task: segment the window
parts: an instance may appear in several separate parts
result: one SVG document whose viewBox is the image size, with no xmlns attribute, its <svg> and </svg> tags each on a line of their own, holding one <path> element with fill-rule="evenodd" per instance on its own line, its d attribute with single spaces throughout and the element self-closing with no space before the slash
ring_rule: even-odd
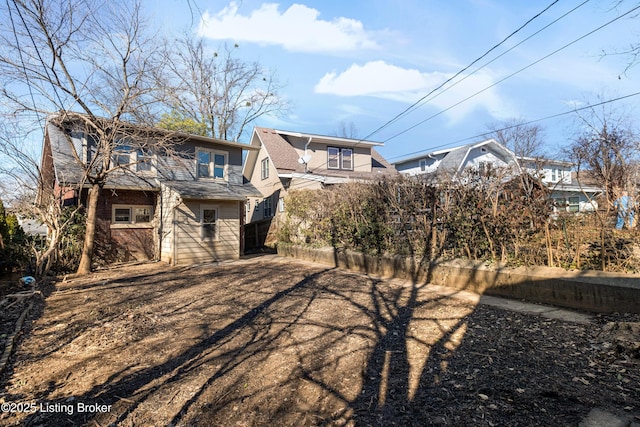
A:
<svg viewBox="0 0 640 427">
<path fill-rule="evenodd" d="M 198 177 L 211 178 L 225 178 L 226 160 L 227 156 L 226 153 L 209 150 L 198 150 L 196 155 L 197 161 L 197 171 Z"/>
<path fill-rule="evenodd" d="M 328 156 L 327 165 L 328 169 L 334 169 L 353 170 L 353 150 L 350 148 L 346 148 L 328 147 L 327 150 Z"/>
<path fill-rule="evenodd" d="M 202 240 L 217 240 L 217 226 L 218 212 L 217 208 L 213 207 L 208 207 L 206 206 L 201 208 L 201 236 Z"/>
<path fill-rule="evenodd" d="M 345 170 L 352 170 L 353 168 L 353 149 L 343 148 L 341 151 L 342 160 L 342 164 L 341 168 Z"/>
<path fill-rule="evenodd" d="M 339 157 L 340 151 L 338 148 L 332 147 L 328 147 L 328 168 L 331 169 L 338 169 L 339 167 Z"/>
<path fill-rule="evenodd" d="M 131 155 L 129 147 L 122 146 L 117 148 L 112 154 L 112 164 L 115 168 L 115 166 L 125 166 L 131 164 Z"/>
<path fill-rule="evenodd" d="M 273 215 L 272 210 L 272 201 L 270 197 L 264 199 L 263 213 L 263 217 L 265 218 L 270 217 Z"/>
<path fill-rule="evenodd" d="M 269 176 L 269 160 L 270 159 L 266 158 L 262 160 L 261 165 L 261 178 L 264 179 L 268 178 Z"/>
<path fill-rule="evenodd" d="M 137 205 L 113 205 L 112 220 L 112 224 L 143 224 L 147 225 L 151 223 L 153 216 L 153 210 L 151 206 Z"/>
<path fill-rule="evenodd" d="M 579 207 L 580 201 L 579 197 L 569 197 L 568 200 L 568 207 L 570 212 L 577 212 L 579 211 Z"/>
<path fill-rule="evenodd" d="M 279 198 L 278 203 L 278 211 L 280 212 L 284 212 L 284 198 Z"/>
<path fill-rule="evenodd" d="M 425 170 L 426 172 L 426 167 L 427 163 L 426 159 L 420 159 L 419 163 L 420 171 L 424 172 Z"/>
<path fill-rule="evenodd" d="M 153 158 L 152 154 L 146 150 L 138 149 L 136 153 L 137 159 L 136 168 L 138 172 L 150 172 L 153 170 L 153 166 L 152 162 Z"/>
<path fill-rule="evenodd" d="M 245 203 L 246 207 L 246 209 L 247 215 L 250 211 L 251 209 L 251 201 L 249 200 L 248 199 Z"/>
</svg>

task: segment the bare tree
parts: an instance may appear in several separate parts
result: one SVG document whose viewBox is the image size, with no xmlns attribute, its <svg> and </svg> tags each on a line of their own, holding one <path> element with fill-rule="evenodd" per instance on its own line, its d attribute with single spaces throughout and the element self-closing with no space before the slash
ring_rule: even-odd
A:
<svg viewBox="0 0 640 427">
<path fill-rule="evenodd" d="M 612 203 L 617 193 L 623 189 L 632 190 L 635 185 L 634 179 L 640 143 L 638 139 L 637 132 L 633 129 L 632 122 L 626 113 L 620 110 L 615 110 L 607 104 L 581 111 L 576 113 L 577 126 L 576 135 L 573 141 L 567 149 L 567 156 L 577 165 L 578 171 L 586 171 L 591 174 L 598 184 L 605 189 L 608 203 Z"/>
<path fill-rule="evenodd" d="M 527 124 L 525 120 L 521 118 L 512 118 L 501 122 L 497 122 L 487 125 L 489 132 L 484 136 L 495 140 L 499 143 L 514 152 L 517 157 L 541 157 L 544 153 L 544 134 L 543 130 L 539 125 L 531 124 Z"/>
<path fill-rule="evenodd" d="M 174 45 L 167 47 L 166 52 L 168 65 L 168 73 L 162 76 L 158 85 L 166 89 L 164 102 L 174 108 L 174 125 L 178 122 L 186 124 L 191 128 L 200 126 L 205 136 L 238 141 L 248 129 L 248 125 L 260 117 L 267 115 L 279 115 L 288 109 L 287 101 L 277 93 L 281 88 L 275 72 L 265 69 L 257 62 L 245 62 L 234 56 L 238 45 L 232 48 L 225 46 L 219 51 L 210 51 L 203 40 L 185 36 Z M 165 122 L 172 117 L 165 115 Z"/>
<path fill-rule="evenodd" d="M 94 246 L 98 198 L 107 179 L 114 171 L 123 170 L 124 165 L 112 164 L 112 155 L 123 135 L 131 136 L 129 129 L 123 122 L 127 120 L 138 121 L 145 117 L 151 117 L 155 85 L 150 77 L 156 75 L 163 64 L 152 35 L 148 34 L 138 1 L 64 0 L 12 0 L 0 5 L 0 12 L 4 18 L 0 26 L 0 78 L 3 84 L 0 92 L 6 112 L 17 120 L 31 119 L 43 123 L 46 116 L 50 117 L 53 123 L 64 128 L 71 122 L 75 123 L 94 138 L 96 150 L 90 163 L 76 152 L 76 165 L 83 173 L 84 187 L 88 189 L 86 234 L 78 273 L 88 273 L 90 269 Z"/>
</svg>

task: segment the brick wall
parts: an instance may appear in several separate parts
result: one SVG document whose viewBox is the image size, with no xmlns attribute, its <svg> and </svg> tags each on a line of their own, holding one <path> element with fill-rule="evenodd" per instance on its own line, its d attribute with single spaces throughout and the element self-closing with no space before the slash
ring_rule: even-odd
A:
<svg viewBox="0 0 640 427">
<path fill-rule="evenodd" d="M 156 250 L 154 238 L 155 228 L 111 228 L 112 205 L 149 205 L 156 209 L 156 193 L 128 190 L 117 190 L 103 189 L 98 202 L 98 219 L 94 263 L 98 265 L 112 263 L 154 259 Z"/>
</svg>

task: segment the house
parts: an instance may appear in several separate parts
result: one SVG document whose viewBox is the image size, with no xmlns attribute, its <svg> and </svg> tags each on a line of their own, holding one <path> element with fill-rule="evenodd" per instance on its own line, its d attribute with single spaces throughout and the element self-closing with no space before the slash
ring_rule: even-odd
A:
<svg viewBox="0 0 640 427">
<path fill-rule="evenodd" d="M 602 193 L 602 189 L 597 186 L 579 181 L 572 170 L 573 164 L 569 162 L 539 158 L 517 156 L 505 147 L 493 139 L 472 143 L 461 146 L 440 150 L 404 159 L 394 164 L 397 170 L 401 173 L 413 176 L 425 174 L 443 175 L 450 178 L 458 176 L 465 170 L 471 169 L 483 172 L 490 168 L 494 170 L 501 170 L 505 179 L 516 176 L 522 172 L 526 172 L 537 178 L 551 190 L 551 196 L 554 201 L 557 210 L 575 212 L 592 211 L 598 207 L 593 198 Z"/>
<path fill-rule="evenodd" d="M 119 260 L 158 259 L 175 265 L 237 258 L 242 254 L 244 211 L 246 199 L 260 194 L 251 184 L 243 182 L 242 167 L 243 151 L 258 151 L 244 144 L 200 136 L 183 134 L 154 128 L 143 128 L 127 124 L 114 131 L 123 134 L 116 137 L 111 158 L 107 163 L 114 169 L 108 176 L 98 200 L 98 228 L 96 245 L 101 244 L 100 255 Z M 63 200 L 63 205 L 85 204 L 88 186 L 84 179 L 84 171 L 87 165 L 98 167 L 102 164 L 95 137 L 77 120 L 52 117 L 46 123 L 42 162 L 43 178 Z"/>
<path fill-rule="evenodd" d="M 410 157 L 394 163 L 395 168 L 401 173 L 413 176 L 424 174 L 434 174 L 444 175 L 451 178 L 459 175 L 464 171 L 471 168 L 481 172 L 491 168 L 508 170 L 519 174 L 520 169 L 518 161 L 514 153 L 494 140 L 490 139 L 485 141 L 473 143 L 457 147 L 435 151 L 417 156 Z"/>
<path fill-rule="evenodd" d="M 574 165 L 570 162 L 540 158 L 524 157 L 519 157 L 518 159 L 523 169 L 535 177 L 540 179 L 551 191 L 551 197 L 554 201 L 554 207 L 557 211 L 576 212 L 585 212 L 597 210 L 598 206 L 595 200 L 599 195 L 603 193 L 603 189 L 595 184 L 592 180 L 584 179 L 584 174 L 578 180 L 578 174 L 572 170 Z"/>
<path fill-rule="evenodd" d="M 271 224 L 271 220 L 284 212 L 284 199 L 287 191 L 299 189 L 319 189 L 334 185 L 357 181 L 369 181 L 386 174 L 396 174 L 396 169 L 374 149 L 384 144 L 376 142 L 322 135 L 285 131 L 255 126 L 250 145 L 258 150 L 248 152 L 243 172 L 246 181 L 251 182 L 261 193 L 261 198 L 251 198 L 246 207 L 247 223 L 262 224 L 263 232 L 256 232 L 256 238 L 260 240 L 259 233 L 264 237 Z M 262 242 L 258 241 L 256 245 L 260 246 Z"/>
</svg>

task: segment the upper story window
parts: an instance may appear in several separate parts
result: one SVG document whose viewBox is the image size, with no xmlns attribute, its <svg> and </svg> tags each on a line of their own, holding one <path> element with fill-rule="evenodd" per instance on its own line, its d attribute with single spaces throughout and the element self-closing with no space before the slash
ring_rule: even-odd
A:
<svg viewBox="0 0 640 427">
<path fill-rule="evenodd" d="M 112 154 L 111 160 L 112 162 L 112 166 L 126 166 L 131 164 L 131 147 L 127 145 L 118 145 L 114 150 Z"/>
<path fill-rule="evenodd" d="M 227 153 L 213 150 L 198 149 L 196 154 L 197 162 L 197 173 L 199 178 L 213 178 L 226 179 L 226 175 Z"/>
<path fill-rule="evenodd" d="M 426 159 L 420 159 L 419 163 L 420 171 L 422 172 L 426 171 L 427 162 Z"/>
<path fill-rule="evenodd" d="M 327 151 L 328 153 L 328 158 L 327 163 L 328 169 L 334 169 L 353 170 L 353 150 L 349 148 L 328 147 Z"/>
<path fill-rule="evenodd" d="M 262 160 L 261 165 L 261 179 L 265 179 L 269 177 L 269 160 L 270 159 L 266 158 Z"/>
<path fill-rule="evenodd" d="M 153 155 L 147 150 L 142 149 L 138 149 L 136 153 L 136 170 L 139 172 L 153 172 Z"/>
</svg>

